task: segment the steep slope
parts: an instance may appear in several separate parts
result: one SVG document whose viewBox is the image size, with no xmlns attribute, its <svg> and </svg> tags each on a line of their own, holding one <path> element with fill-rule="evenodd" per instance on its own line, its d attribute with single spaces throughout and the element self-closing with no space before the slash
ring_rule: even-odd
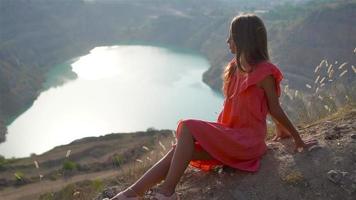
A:
<svg viewBox="0 0 356 200">
<path fill-rule="evenodd" d="M 356 41 L 356 28 L 353 21 L 356 17 L 356 1 L 351 1 L 347 0 L 337 1 L 323 0 L 325 1 L 313 1 L 300 5 L 289 5 L 279 6 L 265 13 L 260 15 L 265 21 L 268 31 L 271 60 L 280 66 L 285 75 L 286 80 L 283 84 L 288 84 L 291 88 L 306 91 L 305 84 L 314 82 L 314 69 L 324 58 L 332 62 L 338 61 L 334 67 L 339 67 L 343 62 L 347 62 L 347 68 L 352 71 L 351 66 L 356 64 L 356 57 L 354 52 Z M 232 56 L 227 53 L 225 53 L 213 60 L 212 66 L 203 76 L 203 80 L 209 85 L 216 90 L 220 90 L 222 83 L 220 76 L 224 67 Z M 351 72 L 345 82 L 355 81 L 355 75 Z"/>
<path fill-rule="evenodd" d="M 71 183 L 86 180 L 91 180 L 114 177 L 118 171 L 129 168 L 136 167 L 136 163 L 131 161 L 138 159 L 143 160 L 142 167 L 149 165 L 151 163 L 146 162 L 148 157 L 155 161 L 162 155 L 158 152 L 166 152 L 159 144 L 164 145 L 168 148 L 173 138 L 172 130 L 151 130 L 128 133 L 114 133 L 96 137 L 89 137 L 76 140 L 68 144 L 57 146 L 50 150 L 42 154 L 38 155 L 33 154 L 29 157 L 14 159 L 5 159 L 0 156 L 0 199 L 37 199 L 41 193 L 58 190 Z M 22 174 L 21 180 L 15 178 L 14 173 Z M 35 160 L 39 167 L 36 169 Z M 154 156 L 151 151 L 157 152 Z M 72 162 L 73 168 L 69 169 Z"/>
<path fill-rule="evenodd" d="M 314 80 L 314 71 L 321 61 L 325 59 L 332 63 L 336 68 L 347 61 L 346 69 L 352 70 L 351 65 L 356 65 L 356 58 L 354 50 L 356 47 L 356 28 L 352 19 L 356 19 L 356 1 L 348 3 L 332 3 L 324 5 L 319 8 L 312 11 L 302 18 L 292 24 L 284 30 L 280 36 L 274 39 L 272 48 L 273 54 L 273 59 L 285 70 L 287 77 L 289 86 L 293 88 L 304 88 L 305 83 L 312 83 Z M 355 76 L 352 72 L 344 82 L 355 81 Z"/>
</svg>

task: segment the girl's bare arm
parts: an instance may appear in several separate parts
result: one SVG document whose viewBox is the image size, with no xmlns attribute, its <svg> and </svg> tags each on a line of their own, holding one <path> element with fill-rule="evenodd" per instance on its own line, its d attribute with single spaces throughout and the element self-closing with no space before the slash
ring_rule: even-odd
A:
<svg viewBox="0 0 356 200">
<path fill-rule="evenodd" d="M 306 144 L 304 143 L 295 127 L 293 125 L 281 107 L 279 101 L 276 91 L 275 79 L 270 75 L 263 80 L 259 83 L 256 85 L 264 89 L 267 98 L 269 110 L 272 117 L 276 120 L 284 127 L 287 129 L 294 139 L 296 146 L 296 148 L 305 147 Z"/>
</svg>

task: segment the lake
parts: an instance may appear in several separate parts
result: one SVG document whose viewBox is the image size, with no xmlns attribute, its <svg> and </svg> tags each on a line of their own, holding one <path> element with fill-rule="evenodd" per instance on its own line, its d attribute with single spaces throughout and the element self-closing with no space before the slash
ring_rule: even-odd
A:
<svg viewBox="0 0 356 200">
<path fill-rule="evenodd" d="M 209 67 L 209 62 L 199 54 L 187 51 L 148 45 L 117 45 L 113 46 L 103 46 L 92 49 L 89 54 L 75 59 L 73 63 L 68 64 L 78 76 L 75 80 L 69 81 L 58 87 L 52 87 L 40 94 L 31 107 L 15 119 L 8 127 L 7 141 L 0 144 L 0 153 L 6 157 L 23 157 L 28 156 L 32 153 L 40 154 L 51 149 L 56 146 L 69 143 L 77 139 L 90 136 L 98 136 L 113 133 L 124 133 L 140 131 L 145 131 L 151 127 L 158 129 L 170 129 L 175 130 L 179 120 L 188 118 L 215 121 L 223 105 L 223 97 L 212 90 L 202 81 L 202 75 Z M 56 73 L 51 73 L 48 79 L 55 78 Z M 64 66 L 60 65 L 56 68 Z"/>
</svg>

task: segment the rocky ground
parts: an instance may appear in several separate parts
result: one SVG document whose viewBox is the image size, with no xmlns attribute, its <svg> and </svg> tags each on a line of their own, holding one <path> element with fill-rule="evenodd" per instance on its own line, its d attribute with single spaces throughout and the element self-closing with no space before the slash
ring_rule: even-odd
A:
<svg viewBox="0 0 356 200">
<path fill-rule="evenodd" d="M 251 173 L 234 170 L 230 168 L 224 168 L 208 173 L 203 172 L 190 168 L 186 172 L 177 190 L 182 199 L 193 199 L 197 200 L 210 199 L 228 200 L 232 199 L 247 200 L 273 199 L 278 200 L 295 200 L 308 199 L 312 200 L 323 199 L 343 199 L 347 200 L 356 199 L 356 109 L 351 109 L 344 112 L 335 114 L 327 118 L 305 126 L 298 126 L 300 132 L 303 139 L 314 138 L 318 140 L 319 145 L 299 153 L 292 153 L 294 145 L 292 139 L 286 139 L 277 142 L 271 141 L 267 141 L 268 147 L 268 153 L 263 157 L 260 170 L 256 173 Z M 127 181 L 121 179 L 121 184 L 104 189 L 95 199 L 100 200 L 105 197 L 109 197 L 128 185 Z"/>
</svg>

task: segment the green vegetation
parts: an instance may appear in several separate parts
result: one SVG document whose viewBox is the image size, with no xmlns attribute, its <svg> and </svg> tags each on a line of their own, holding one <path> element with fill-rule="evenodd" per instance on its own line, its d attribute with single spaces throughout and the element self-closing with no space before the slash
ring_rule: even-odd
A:
<svg viewBox="0 0 356 200">
<path fill-rule="evenodd" d="M 60 191 L 55 193 L 51 192 L 43 194 L 39 197 L 39 200 L 59 200 L 66 199 L 64 200 L 73 199 L 93 199 L 99 191 L 102 191 L 104 187 L 104 184 L 102 180 L 96 179 L 94 180 L 87 180 L 72 184 L 69 184 Z"/>
<path fill-rule="evenodd" d="M 1 171 L 6 169 L 6 166 L 19 160 L 19 159 L 13 157 L 11 158 L 6 159 L 4 156 L 0 155 L 0 173 Z"/>
<path fill-rule="evenodd" d="M 42 194 L 39 198 L 41 200 L 54 200 L 55 198 L 54 199 L 54 194 L 52 193 L 44 193 L 46 194 Z"/>
<path fill-rule="evenodd" d="M 113 159 L 113 164 L 115 167 L 119 167 L 124 163 L 125 159 L 123 155 L 115 154 L 114 156 L 113 154 L 112 161 Z"/>
<path fill-rule="evenodd" d="M 300 4 L 296 4 L 291 2 L 287 2 L 283 4 L 279 5 L 276 6 L 264 15 L 265 19 L 273 21 L 282 21 L 280 20 L 292 22 L 299 18 L 306 17 L 311 13 L 313 12 L 324 8 L 326 3 L 327 4 L 333 3 L 335 2 L 342 3 L 342 1 L 338 0 L 320 0 L 316 1 L 308 1 L 304 3 Z"/>
<path fill-rule="evenodd" d="M 147 128 L 146 132 L 154 132 L 158 130 L 154 127 L 150 127 L 148 128 Z"/>
<path fill-rule="evenodd" d="M 92 186 L 96 192 L 102 191 L 104 189 L 104 185 L 103 181 L 99 179 L 96 179 L 92 181 Z"/>
<path fill-rule="evenodd" d="M 5 165 L 7 162 L 7 161 L 4 156 L 0 155 L 0 171 L 5 169 Z"/>
<path fill-rule="evenodd" d="M 78 169 L 78 164 L 73 161 L 67 160 L 66 159 L 63 163 L 62 169 L 66 171 L 72 171 Z"/>
<path fill-rule="evenodd" d="M 14 174 L 16 181 L 23 181 L 24 179 L 24 173 L 19 171 L 15 172 Z"/>
<path fill-rule="evenodd" d="M 26 183 L 28 181 L 27 178 L 26 178 L 24 173 L 20 171 L 16 171 L 14 174 L 15 182 L 16 185 L 22 185 Z"/>
</svg>

